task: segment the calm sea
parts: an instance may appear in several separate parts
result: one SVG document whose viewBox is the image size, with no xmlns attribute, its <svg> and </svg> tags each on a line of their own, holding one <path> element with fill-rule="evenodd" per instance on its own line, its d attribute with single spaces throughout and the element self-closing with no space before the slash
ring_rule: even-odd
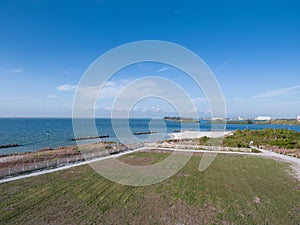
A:
<svg viewBox="0 0 300 225">
<path fill-rule="evenodd" d="M 0 118 L 0 145 L 17 144 L 21 145 L 20 147 L 6 148 L 0 149 L 0 154 L 6 154 L 32 151 L 48 147 L 55 148 L 55 147 L 64 146 L 76 145 L 76 142 L 71 140 L 74 136 L 72 123 L 72 119 L 68 118 Z M 163 139 L 167 138 L 166 133 L 171 133 L 177 130 L 183 129 L 209 131 L 211 126 L 205 121 L 201 121 L 200 125 L 195 123 L 185 123 L 181 124 L 173 121 L 164 121 L 157 119 L 130 119 L 129 124 L 131 132 L 144 132 L 153 131 L 158 133 L 151 136 L 153 139 L 149 139 L 150 135 L 143 135 L 133 136 L 139 141 L 153 141 L 159 139 Z M 98 133 L 98 135 L 108 135 L 108 138 L 102 138 L 101 141 L 119 141 L 119 139 L 117 138 L 110 119 L 96 119 L 95 122 Z M 230 124 L 226 125 L 226 130 L 247 129 L 282 128 L 300 131 L 300 126 L 278 125 L 245 125 Z M 117 134 L 119 134 L 125 126 L 128 120 L 125 119 L 116 119 L 113 126 L 118 130 Z M 80 137 L 91 136 L 93 133 L 86 128 L 83 120 L 82 133 L 75 136 Z M 99 139 L 93 140 L 91 139 L 78 142 L 82 143 L 99 141 Z"/>
</svg>

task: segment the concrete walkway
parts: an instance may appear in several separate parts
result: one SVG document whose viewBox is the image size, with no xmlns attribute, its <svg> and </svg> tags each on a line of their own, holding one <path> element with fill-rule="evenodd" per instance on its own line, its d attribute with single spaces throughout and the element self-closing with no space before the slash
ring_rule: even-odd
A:
<svg viewBox="0 0 300 225">
<path fill-rule="evenodd" d="M 38 176 L 44 174 L 46 174 L 63 170 L 79 166 L 86 165 L 93 162 L 104 160 L 110 158 L 119 157 L 123 155 L 129 154 L 134 152 L 144 150 L 148 148 L 137 148 L 139 149 L 132 150 L 117 154 L 104 157 L 96 158 L 91 160 L 78 163 L 76 163 L 60 167 L 52 169 L 39 171 L 37 172 L 33 172 L 29 174 L 16 176 L 3 179 L 0 180 L 0 184 L 3 183 L 9 182 L 31 177 Z"/>
<path fill-rule="evenodd" d="M 150 147 L 142 147 L 144 148 L 140 148 L 133 150 L 114 155 L 98 158 L 91 160 L 79 163 L 77 163 L 57 168 L 46 170 L 35 172 L 29 174 L 12 177 L 7 178 L 3 179 L 0 180 L 0 184 L 8 182 L 41 175 L 59 171 L 71 168 L 88 164 L 94 162 L 104 160 L 110 158 L 118 157 L 136 152 L 138 151 L 155 149 L 162 150 L 170 151 L 193 152 L 211 153 L 226 154 L 250 155 L 254 156 L 269 157 L 274 159 L 278 159 L 281 161 L 289 163 L 291 167 L 295 173 L 295 177 L 300 181 L 300 159 L 293 157 L 280 154 L 254 147 L 251 147 L 258 150 L 262 152 L 260 153 L 239 152 L 225 151 L 221 151 L 199 150 L 190 149 L 168 148 L 164 148 L 158 147 L 160 148 Z"/>
<path fill-rule="evenodd" d="M 262 152 L 263 153 L 262 156 L 267 157 L 284 162 L 289 164 L 291 168 L 293 170 L 293 174 L 300 182 L 300 159 L 294 157 L 281 154 L 273 152 L 269 150 L 261 149 L 262 148 L 251 147 L 258 150 Z"/>
<path fill-rule="evenodd" d="M 300 159 L 295 157 L 285 155 L 273 152 L 271 150 L 267 150 L 255 147 L 251 147 L 251 148 L 258 150 L 262 152 L 264 156 L 279 158 L 285 161 L 298 164 L 299 166 L 300 164 Z"/>
</svg>

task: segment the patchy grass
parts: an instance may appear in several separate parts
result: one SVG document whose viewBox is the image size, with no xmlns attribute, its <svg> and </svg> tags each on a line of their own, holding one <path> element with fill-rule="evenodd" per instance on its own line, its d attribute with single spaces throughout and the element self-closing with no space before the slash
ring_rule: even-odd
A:
<svg viewBox="0 0 300 225">
<path fill-rule="evenodd" d="M 248 148 L 251 141 L 254 141 L 253 145 L 259 147 L 272 150 L 274 152 L 287 155 L 293 156 L 300 159 L 300 133 L 296 131 L 285 129 L 273 129 L 267 128 L 262 130 L 251 130 L 247 129 L 243 130 L 237 130 L 231 135 L 226 136 L 224 139 L 216 138 L 200 137 L 202 138 L 197 139 L 199 144 L 204 145 L 210 145 L 214 143 L 223 142 L 222 146 L 229 147 Z"/>
<path fill-rule="evenodd" d="M 163 160 L 171 154 L 167 152 L 166 152 L 159 154 L 149 154 L 149 152 L 138 152 L 140 153 L 132 154 L 119 158 L 121 159 L 119 160 L 127 164 L 137 166 L 145 166 L 149 165 L 154 164 Z"/>
<path fill-rule="evenodd" d="M 198 166 L 202 156 L 193 156 L 187 165 L 173 177 L 161 183 L 143 187 L 133 187 L 116 184 L 109 181 L 99 175 L 88 166 L 83 166 L 62 171 L 3 184 L 0 185 L 0 224 L 7 224 L 296 224 L 300 222 L 300 183 L 287 173 L 288 168 L 286 164 L 280 163 L 273 160 L 251 156 L 223 155 L 219 154 L 209 168 L 203 172 L 198 172 Z M 166 157 L 167 153 L 149 153 L 141 152 L 122 157 L 122 161 L 138 165 L 148 165 L 161 160 Z"/>
<path fill-rule="evenodd" d="M 267 128 L 262 130 L 251 130 L 247 129 L 243 130 L 236 130 L 233 134 L 228 136 L 223 139 L 223 146 L 234 147 L 241 147 L 248 148 L 250 141 L 253 141 L 255 146 L 256 145 L 271 147 L 276 147 L 288 149 L 300 149 L 300 133 L 296 131 L 285 129 L 273 129 Z M 209 138 L 205 136 L 199 139 L 199 143 L 205 145 L 217 138 Z"/>
</svg>

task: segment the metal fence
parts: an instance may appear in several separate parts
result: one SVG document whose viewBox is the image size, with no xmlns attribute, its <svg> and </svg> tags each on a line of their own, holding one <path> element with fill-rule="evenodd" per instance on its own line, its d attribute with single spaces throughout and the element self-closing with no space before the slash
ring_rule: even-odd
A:
<svg viewBox="0 0 300 225">
<path fill-rule="evenodd" d="M 10 168 L 0 168 L 0 179 L 2 178 L 20 175 L 23 174 L 28 174 L 32 172 L 40 171 L 50 169 L 61 167 L 72 164 L 78 163 L 95 159 L 124 152 L 143 147 L 144 146 L 141 142 L 141 144 L 132 144 L 129 146 L 119 145 L 115 145 L 111 146 L 111 149 L 108 149 L 100 151 L 89 152 L 81 154 L 75 155 L 65 158 L 54 159 L 45 161 L 38 162 L 34 162 L 26 165 L 27 164 L 20 165 L 20 164 Z"/>
</svg>

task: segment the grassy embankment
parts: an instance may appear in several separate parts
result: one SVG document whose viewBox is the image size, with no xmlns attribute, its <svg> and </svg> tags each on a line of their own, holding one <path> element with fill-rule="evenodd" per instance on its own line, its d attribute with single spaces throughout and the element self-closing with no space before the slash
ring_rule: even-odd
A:
<svg viewBox="0 0 300 225">
<path fill-rule="evenodd" d="M 257 121 L 254 123 L 259 124 L 276 124 L 291 125 L 300 125 L 300 122 L 298 120 L 294 119 L 274 119 L 276 120 L 264 121 Z"/>
<path fill-rule="evenodd" d="M 250 129 L 243 130 L 239 130 L 235 131 L 233 135 L 225 137 L 223 140 L 223 146 L 232 147 L 238 147 L 247 148 L 252 140 L 255 146 L 259 146 L 267 149 L 271 149 L 276 152 L 284 154 L 291 154 L 296 157 L 300 157 L 300 134 L 299 132 L 286 129 L 271 129 L 267 128 L 262 130 L 248 130 Z M 203 145 L 208 145 L 211 139 L 207 137 L 203 137 L 199 139 L 199 143 Z"/>
<path fill-rule="evenodd" d="M 207 121 L 210 123 L 219 123 L 224 124 L 222 123 L 231 124 L 273 124 L 290 125 L 300 125 L 300 122 L 295 119 L 276 119 L 265 121 L 261 121 L 246 119 L 248 120 L 226 120 L 228 121 L 221 120 Z"/>
<path fill-rule="evenodd" d="M 167 120 L 176 122 L 191 123 L 199 123 L 199 120 L 196 120 L 191 118 L 179 117 L 164 117 L 164 120 Z"/>
<path fill-rule="evenodd" d="M 116 184 L 105 179 L 92 170 L 89 166 L 83 166 L 49 174 L 0 185 L 0 224 L 173 224 L 177 223 L 185 224 L 297 224 L 300 220 L 300 189 L 299 182 L 287 174 L 288 166 L 270 159 L 248 156 L 218 155 L 209 168 L 202 173 L 197 170 L 201 156 L 193 156 L 186 166 L 174 176 L 162 183 L 143 187 L 133 187 Z M 167 153 L 148 153 L 142 152 L 122 157 L 122 161 L 135 165 L 142 165 L 154 163 L 166 157 Z"/>
</svg>

